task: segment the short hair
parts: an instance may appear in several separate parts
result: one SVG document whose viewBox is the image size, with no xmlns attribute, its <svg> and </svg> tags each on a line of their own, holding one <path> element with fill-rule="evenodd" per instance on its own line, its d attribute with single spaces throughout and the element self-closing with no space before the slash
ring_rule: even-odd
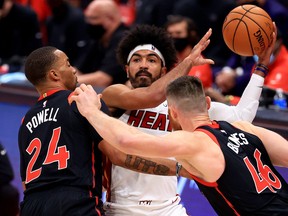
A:
<svg viewBox="0 0 288 216">
<path fill-rule="evenodd" d="M 169 101 L 175 104 L 181 111 L 186 112 L 203 112 L 207 111 L 206 101 L 205 96 L 206 98 L 202 83 L 200 79 L 194 76 L 183 76 L 178 78 L 170 83 L 169 84 L 166 89 L 166 96 L 169 104 Z"/>
<path fill-rule="evenodd" d="M 127 59 L 129 54 L 131 50 L 133 50 L 136 46 L 146 44 L 151 44 L 155 46 L 159 50 L 163 56 L 165 60 L 165 66 L 167 67 L 168 71 L 172 69 L 175 65 L 177 63 L 177 59 L 176 50 L 174 45 L 173 40 L 164 28 L 154 26 L 154 25 L 141 24 L 133 27 L 127 31 L 122 39 L 119 44 L 116 51 L 118 60 L 121 65 L 127 65 Z"/>
<path fill-rule="evenodd" d="M 58 49 L 55 47 L 49 46 L 45 46 L 35 50 L 29 54 L 25 62 L 25 75 L 28 80 L 34 85 L 36 85 L 40 83 L 45 80 L 46 76 L 47 73 L 58 59 L 58 57 L 53 53 Z"/>
</svg>

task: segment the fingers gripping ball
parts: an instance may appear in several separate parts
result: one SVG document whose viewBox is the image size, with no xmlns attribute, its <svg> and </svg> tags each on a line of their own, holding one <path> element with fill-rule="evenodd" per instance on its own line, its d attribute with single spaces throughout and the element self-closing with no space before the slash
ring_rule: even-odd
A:
<svg viewBox="0 0 288 216">
<path fill-rule="evenodd" d="M 239 6 L 230 11 L 226 17 L 223 24 L 222 31 L 223 37 L 226 44 L 233 52 L 242 56 L 251 56 L 259 54 L 266 49 L 273 39 L 273 23 L 271 17 L 261 8 L 257 6 L 248 4 Z"/>
</svg>

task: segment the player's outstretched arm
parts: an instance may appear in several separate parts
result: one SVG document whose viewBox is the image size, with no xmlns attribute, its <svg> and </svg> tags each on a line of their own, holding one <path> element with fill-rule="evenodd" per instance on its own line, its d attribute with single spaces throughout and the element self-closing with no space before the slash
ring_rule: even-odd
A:
<svg viewBox="0 0 288 216">
<path fill-rule="evenodd" d="M 161 158 L 173 157 L 187 152 L 182 150 L 185 148 L 179 148 L 179 139 L 184 139 L 183 136 L 184 131 L 180 130 L 173 133 L 173 138 L 171 132 L 164 136 L 156 136 L 143 132 L 138 129 L 127 124 L 113 117 L 111 117 L 101 111 L 101 95 L 96 93 L 91 85 L 82 84 L 74 90 L 74 94 L 70 98 L 70 103 L 74 101 L 76 102 L 79 112 L 86 118 L 99 134 L 104 139 L 116 148 L 128 154 L 137 155 L 141 155 L 146 157 Z M 190 148 L 192 140 L 190 139 L 188 146 Z M 174 155 L 177 150 L 178 154 Z M 198 147 L 202 145 L 194 145 Z M 195 143 L 197 142 L 195 138 Z"/>
<path fill-rule="evenodd" d="M 215 151 L 219 151 L 219 148 L 213 142 L 209 136 L 202 132 L 197 132 L 193 133 L 182 130 L 175 131 L 162 136 L 156 136 L 143 132 L 136 128 L 125 123 L 118 119 L 109 116 L 101 111 L 101 95 L 97 95 L 92 86 L 90 85 L 81 84 L 79 88 L 78 86 L 70 98 L 71 102 L 76 101 L 79 112 L 86 118 L 99 134 L 105 140 L 114 147 L 121 151 L 131 155 L 137 155 L 152 158 L 164 158 L 177 157 L 181 158 L 189 152 L 189 158 L 194 156 L 208 149 L 213 154 L 214 154 L 208 146 L 212 145 Z M 207 178 L 212 177 L 202 175 L 198 172 L 195 172 L 195 169 L 190 169 L 191 174 Z M 180 171 L 180 176 L 191 178 L 188 173 L 184 170 Z M 187 163 L 191 163 L 183 161 L 184 162 L 183 166 L 188 168 Z M 181 145 L 179 145 L 179 140 L 182 140 Z M 203 153 L 207 155 L 208 151 Z M 174 160 L 172 165 L 174 168 Z M 164 163 L 163 160 L 159 163 Z"/>
<path fill-rule="evenodd" d="M 210 118 L 216 120 L 225 120 L 229 122 L 235 122 L 233 121 L 243 120 L 251 122 L 253 121 L 256 115 L 259 104 L 259 100 L 262 90 L 264 82 L 265 77 L 268 72 L 265 67 L 269 64 L 271 54 L 275 45 L 277 33 L 277 29 L 275 23 L 273 23 L 274 27 L 273 39 L 271 44 L 258 56 L 259 58 L 257 65 L 254 70 L 250 80 L 241 97 L 240 100 L 236 106 L 230 106 L 223 104 L 215 102 L 211 102 L 211 107 L 209 111 Z"/>
<path fill-rule="evenodd" d="M 209 115 L 211 119 L 218 120 L 224 120 L 229 122 L 240 121 L 238 120 L 243 120 L 251 122 L 253 121 L 256 115 L 259 104 L 259 100 L 264 82 L 264 78 L 258 75 L 254 74 L 253 74 L 238 103 L 236 106 L 230 106 L 223 103 L 217 102 L 213 102 L 211 103 L 211 107 L 209 110 Z"/>
<path fill-rule="evenodd" d="M 108 143 L 103 139 L 99 144 L 99 148 L 109 159 L 114 165 L 120 166 L 127 169 L 142 173 L 155 175 L 170 176 L 176 176 L 177 161 L 170 159 L 158 158 L 160 159 L 154 158 L 148 158 L 140 156 L 135 155 L 127 154 L 117 149 Z M 190 175 L 184 167 L 179 170 L 179 175 L 183 177 L 192 179 Z"/>
<path fill-rule="evenodd" d="M 211 59 L 206 59 L 201 55 L 202 51 L 206 49 L 210 42 L 210 37 L 212 33 L 212 29 L 209 29 L 207 32 L 193 49 L 189 55 L 173 69 L 168 73 L 156 81 L 152 83 L 150 87 L 131 89 L 124 85 L 116 84 L 118 85 L 112 85 L 106 88 L 103 92 L 103 99 L 108 107 L 124 109 L 125 110 L 134 110 L 138 109 L 149 108 L 157 106 L 165 100 L 165 91 L 167 86 L 170 82 L 183 75 L 187 75 L 191 68 L 191 67 L 204 64 L 214 64 L 214 61 Z"/>
</svg>

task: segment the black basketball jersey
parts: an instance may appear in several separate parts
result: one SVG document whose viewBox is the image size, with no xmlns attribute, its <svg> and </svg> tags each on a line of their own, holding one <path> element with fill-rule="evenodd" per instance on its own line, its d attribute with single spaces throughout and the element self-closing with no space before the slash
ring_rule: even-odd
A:
<svg viewBox="0 0 288 216">
<path fill-rule="evenodd" d="M 274 167 L 271 162 L 268 154 L 261 140 L 256 136 L 238 129 L 226 122 L 219 121 L 211 126 L 200 126 L 196 131 L 202 131 L 209 135 L 220 147 L 224 155 L 225 161 L 225 169 L 221 177 L 215 183 L 207 183 L 193 176 L 199 188 L 204 194 L 218 215 L 288 215 L 288 186 L 286 182 Z"/>
<path fill-rule="evenodd" d="M 80 187 L 91 191 L 94 196 L 102 197 L 102 175 L 101 164 L 102 162 L 101 153 L 98 148 L 98 144 L 102 139 L 86 119 L 82 116 L 78 110 L 75 101 L 70 105 L 67 100 L 72 91 L 66 90 L 48 92 L 46 97 L 39 98 L 38 102 L 28 111 L 23 119 L 19 132 L 18 141 L 20 153 L 20 169 L 22 181 L 26 183 L 26 188 L 25 195 L 35 191 L 39 191 L 46 190 L 53 187 L 62 187 L 60 185 Z M 102 107 L 106 108 L 104 102 Z"/>
</svg>

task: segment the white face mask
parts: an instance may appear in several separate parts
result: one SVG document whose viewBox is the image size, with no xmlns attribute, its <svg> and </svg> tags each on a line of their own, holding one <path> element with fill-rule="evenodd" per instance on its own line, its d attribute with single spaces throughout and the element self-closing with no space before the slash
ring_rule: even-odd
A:
<svg viewBox="0 0 288 216">
<path fill-rule="evenodd" d="M 269 64 L 271 64 L 275 61 L 275 57 L 274 54 L 271 54 Z M 257 63 L 259 59 L 257 55 L 254 55 L 253 58 L 256 63 Z"/>
</svg>

